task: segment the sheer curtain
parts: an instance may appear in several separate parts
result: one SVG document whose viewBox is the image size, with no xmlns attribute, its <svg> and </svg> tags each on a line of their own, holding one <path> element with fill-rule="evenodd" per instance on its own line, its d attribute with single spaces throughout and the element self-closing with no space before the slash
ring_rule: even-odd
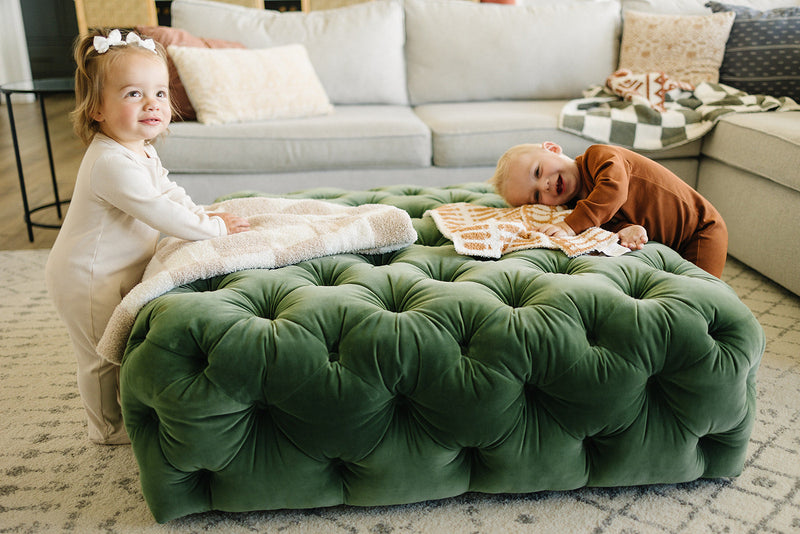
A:
<svg viewBox="0 0 800 534">
<path fill-rule="evenodd" d="M 20 0 L 0 0 L 0 84 L 16 81 L 31 79 L 31 72 L 20 4 Z M 12 95 L 16 100 L 32 101 L 32 97 L 28 95 Z M 3 106 L 6 99 L 0 98 Z"/>
</svg>

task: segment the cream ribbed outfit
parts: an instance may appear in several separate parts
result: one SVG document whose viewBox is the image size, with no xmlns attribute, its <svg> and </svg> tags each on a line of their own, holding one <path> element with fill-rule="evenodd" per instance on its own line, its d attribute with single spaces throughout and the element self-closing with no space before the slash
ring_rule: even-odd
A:
<svg viewBox="0 0 800 534">
<path fill-rule="evenodd" d="M 128 291 L 138 283 L 162 233 L 188 240 L 197 240 L 226 235 L 227 231 L 223 220 L 206 214 L 203 208 L 195 205 L 183 189 L 168 179 L 154 148 L 146 144 L 147 157 L 137 154 L 102 134 L 97 134 L 87 150 L 80 166 L 69 210 L 49 256 L 45 272 L 47 287 L 61 318 L 66 325 L 78 360 L 78 386 L 89 419 L 89 438 L 94 442 L 111 444 L 128 442 L 122 419 L 118 396 L 119 368 L 99 356 L 95 349 L 113 311 Z"/>
</svg>

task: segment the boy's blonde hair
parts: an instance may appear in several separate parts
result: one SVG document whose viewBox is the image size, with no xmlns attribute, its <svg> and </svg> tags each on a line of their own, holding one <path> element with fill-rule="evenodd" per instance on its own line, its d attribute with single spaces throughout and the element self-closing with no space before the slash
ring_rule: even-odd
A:
<svg viewBox="0 0 800 534">
<path fill-rule="evenodd" d="M 505 187 L 511 162 L 515 157 L 521 153 L 537 148 L 543 148 L 543 144 L 526 143 L 513 146 L 506 151 L 498 160 L 494 174 L 487 182 L 493 186 L 495 190 L 499 195 L 504 197 Z"/>
<path fill-rule="evenodd" d="M 108 37 L 111 29 L 92 29 L 86 36 L 80 36 L 76 39 L 74 47 L 74 58 L 77 65 L 75 73 L 75 93 L 76 107 L 70 114 L 74 131 L 84 144 L 88 145 L 100 130 L 100 124 L 92 117 L 98 112 L 102 102 L 102 95 L 106 73 L 111 65 L 126 54 L 140 53 L 145 54 L 153 54 L 152 50 L 137 45 L 115 46 L 109 47 L 107 51 L 100 53 L 93 47 L 94 36 Z M 155 54 L 167 65 L 167 53 L 161 44 L 155 42 Z M 130 31 L 120 30 L 123 40 Z M 174 107 L 170 94 L 170 109 L 174 114 Z"/>
</svg>

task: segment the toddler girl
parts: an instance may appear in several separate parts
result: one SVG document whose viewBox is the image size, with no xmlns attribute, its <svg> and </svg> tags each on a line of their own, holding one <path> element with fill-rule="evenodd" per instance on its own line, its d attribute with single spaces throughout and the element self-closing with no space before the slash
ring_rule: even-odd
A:
<svg viewBox="0 0 800 534">
<path fill-rule="evenodd" d="M 123 423 L 118 393 L 120 368 L 97 355 L 96 346 L 115 307 L 140 279 L 162 233 L 188 240 L 205 239 L 248 230 L 250 224 L 244 219 L 228 213 L 209 214 L 193 203 L 184 190 L 169 180 L 150 141 L 167 130 L 172 114 L 168 89 L 169 82 L 165 50 L 151 39 L 142 40 L 136 33 L 95 31 L 77 42 L 75 50 L 76 69 L 75 80 L 76 109 L 71 113 L 75 131 L 88 147 L 80 166 L 69 210 L 48 259 L 45 272 L 48 290 L 69 333 L 78 361 L 78 387 L 88 416 L 90 441 L 104 444 L 120 444 L 129 442 Z"/>
</svg>

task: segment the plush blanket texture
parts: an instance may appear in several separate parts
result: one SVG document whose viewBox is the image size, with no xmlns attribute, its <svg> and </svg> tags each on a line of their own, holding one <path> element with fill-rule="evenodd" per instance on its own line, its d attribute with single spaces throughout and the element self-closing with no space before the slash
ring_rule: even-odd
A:
<svg viewBox="0 0 800 534">
<path fill-rule="evenodd" d="M 512 251 L 536 248 L 561 249 L 569 258 L 592 252 L 600 252 L 610 256 L 618 256 L 630 250 L 617 244 L 618 238 L 614 233 L 595 227 L 571 237 L 550 237 L 534 229 L 542 224 L 557 224 L 573 211 L 562 206 L 526 205 L 514 208 L 499 208 L 463 203 L 446 204 L 425 213 L 435 221 L 441 234 L 453 241 L 455 249 L 459 254 L 495 258 Z"/>
<path fill-rule="evenodd" d="M 559 128 L 605 144 L 616 144 L 634 149 L 655 150 L 677 146 L 699 139 L 711 130 L 719 118 L 730 112 L 746 113 L 770 111 L 800 111 L 800 105 L 787 97 L 777 98 L 765 95 L 751 95 L 722 84 L 712 83 L 700 83 L 692 90 L 686 90 L 681 82 L 670 79 L 662 73 L 638 74 L 627 72 L 618 76 L 612 75 L 605 86 L 595 86 L 584 92 L 586 98 L 569 101 L 562 110 L 559 119 Z"/>
<path fill-rule="evenodd" d="M 111 362 L 120 363 L 131 327 L 139 310 L 148 302 L 174 288 L 193 281 L 246 269 L 279 267 L 322 256 L 352 252 L 369 254 L 386 252 L 410 245 L 418 238 L 408 213 L 394 206 L 371 204 L 356 206 L 344 206 L 320 200 L 256 197 L 226 200 L 208 207 L 209 211 L 230 212 L 247 218 L 251 225 L 251 231 L 202 241 L 189 242 L 172 237 L 161 240 L 155 254 L 145 271 L 142 281 L 129 292 L 115 310 L 98 345 L 98 352 Z"/>
</svg>

